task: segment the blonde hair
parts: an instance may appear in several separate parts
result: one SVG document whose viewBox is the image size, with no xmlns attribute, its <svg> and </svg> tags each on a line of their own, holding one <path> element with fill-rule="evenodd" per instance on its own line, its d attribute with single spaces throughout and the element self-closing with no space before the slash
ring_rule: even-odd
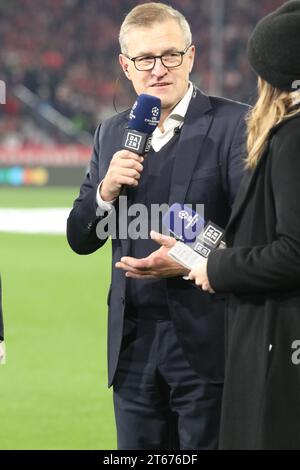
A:
<svg viewBox="0 0 300 470">
<path fill-rule="evenodd" d="M 250 112 L 247 119 L 248 138 L 247 139 L 247 151 L 246 167 L 251 169 L 255 168 L 266 147 L 270 131 L 272 128 L 284 120 L 299 113 L 299 109 L 292 109 L 295 102 L 295 92 L 282 91 L 274 87 L 259 77 L 258 82 L 259 97 L 254 107 Z"/>
<path fill-rule="evenodd" d="M 162 23 L 171 19 L 177 21 L 183 33 L 185 40 L 185 46 L 188 47 L 192 42 L 192 36 L 190 27 L 185 17 L 178 11 L 170 6 L 161 3 L 149 2 L 137 6 L 132 9 L 125 18 L 121 26 L 119 36 L 119 40 L 121 51 L 124 54 L 128 53 L 126 39 L 126 37 L 131 28 L 140 27 L 149 27 L 156 23 Z"/>
</svg>

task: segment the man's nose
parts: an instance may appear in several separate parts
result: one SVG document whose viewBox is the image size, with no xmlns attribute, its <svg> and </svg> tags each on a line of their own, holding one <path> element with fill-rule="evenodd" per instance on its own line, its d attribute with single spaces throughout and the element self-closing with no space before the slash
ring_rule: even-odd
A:
<svg viewBox="0 0 300 470">
<path fill-rule="evenodd" d="M 163 65 L 161 58 L 156 58 L 154 68 L 153 66 L 152 73 L 160 77 L 165 75 L 168 73 L 168 69 Z"/>
</svg>

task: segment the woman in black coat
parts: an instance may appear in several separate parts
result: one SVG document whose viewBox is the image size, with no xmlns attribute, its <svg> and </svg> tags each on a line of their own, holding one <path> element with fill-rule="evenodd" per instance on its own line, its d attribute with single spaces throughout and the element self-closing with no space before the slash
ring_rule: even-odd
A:
<svg viewBox="0 0 300 470">
<path fill-rule="evenodd" d="M 191 271 L 190 278 L 206 291 L 230 293 L 227 304 L 226 323 L 226 366 L 220 439 L 220 449 L 300 449 L 300 105 L 299 93 L 295 91 L 300 82 L 300 1 L 290 1 L 258 23 L 249 41 L 248 56 L 251 64 L 259 77 L 259 98 L 248 119 L 248 154 L 246 162 L 247 170 L 234 206 L 226 233 L 227 249 L 213 252 L 207 260 Z"/>
</svg>

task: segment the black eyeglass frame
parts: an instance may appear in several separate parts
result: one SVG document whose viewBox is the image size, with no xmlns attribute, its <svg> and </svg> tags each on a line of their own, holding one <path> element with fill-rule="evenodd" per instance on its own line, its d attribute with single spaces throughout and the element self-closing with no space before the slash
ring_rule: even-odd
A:
<svg viewBox="0 0 300 470">
<path fill-rule="evenodd" d="M 131 57 L 126 54 L 123 54 L 124 56 L 133 62 L 136 69 L 136 70 L 141 71 L 151 71 L 155 67 L 157 58 L 158 59 L 160 59 L 162 64 L 165 68 L 170 69 L 176 68 L 181 66 L 183 62 L 183 58 L 184 56 L 192 45 L 191 43 L 184 51 L 174 51 L 169 53 L 165 53 L 161 55 L 155 56 L 141 56 Z M 173 66 L 168 66 L 164 64 L 163 57 L 167 55 L 171 55 L 172 54 L 180 54 L 181 58 L 181 63 Z M 143 69 L 139 69 L 136 64 L 136 60 L 143 57 L 148 57 L 155 60 L 154 61 L 153 65 L 151 68 Z"/>
</svg>

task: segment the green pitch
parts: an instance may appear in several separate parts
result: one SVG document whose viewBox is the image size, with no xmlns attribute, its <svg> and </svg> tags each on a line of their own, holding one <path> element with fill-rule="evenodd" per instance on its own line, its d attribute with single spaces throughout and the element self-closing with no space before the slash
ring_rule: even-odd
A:
<svg viewBox="0 0 300 470">
<path fill-rule="evenodd" d="M 71 251 L 64 236 L 6 234 L 0 232 L 0 270 L 2 274 L 6 336 L 7 364 L 0 367 L 0 449 L 112 449 L 116 447 L 111 390 L 107 390 L 106 347 L 106 327 L 107 319 L 106 296 L 109 284 L 111 255 L 109 242 L 102 250 L 89 256 L 79 256 Z M 18 189 L 8 190 L 0 189 L 0 207 L 69 207 L 78 189 Z"/>
</svg>

